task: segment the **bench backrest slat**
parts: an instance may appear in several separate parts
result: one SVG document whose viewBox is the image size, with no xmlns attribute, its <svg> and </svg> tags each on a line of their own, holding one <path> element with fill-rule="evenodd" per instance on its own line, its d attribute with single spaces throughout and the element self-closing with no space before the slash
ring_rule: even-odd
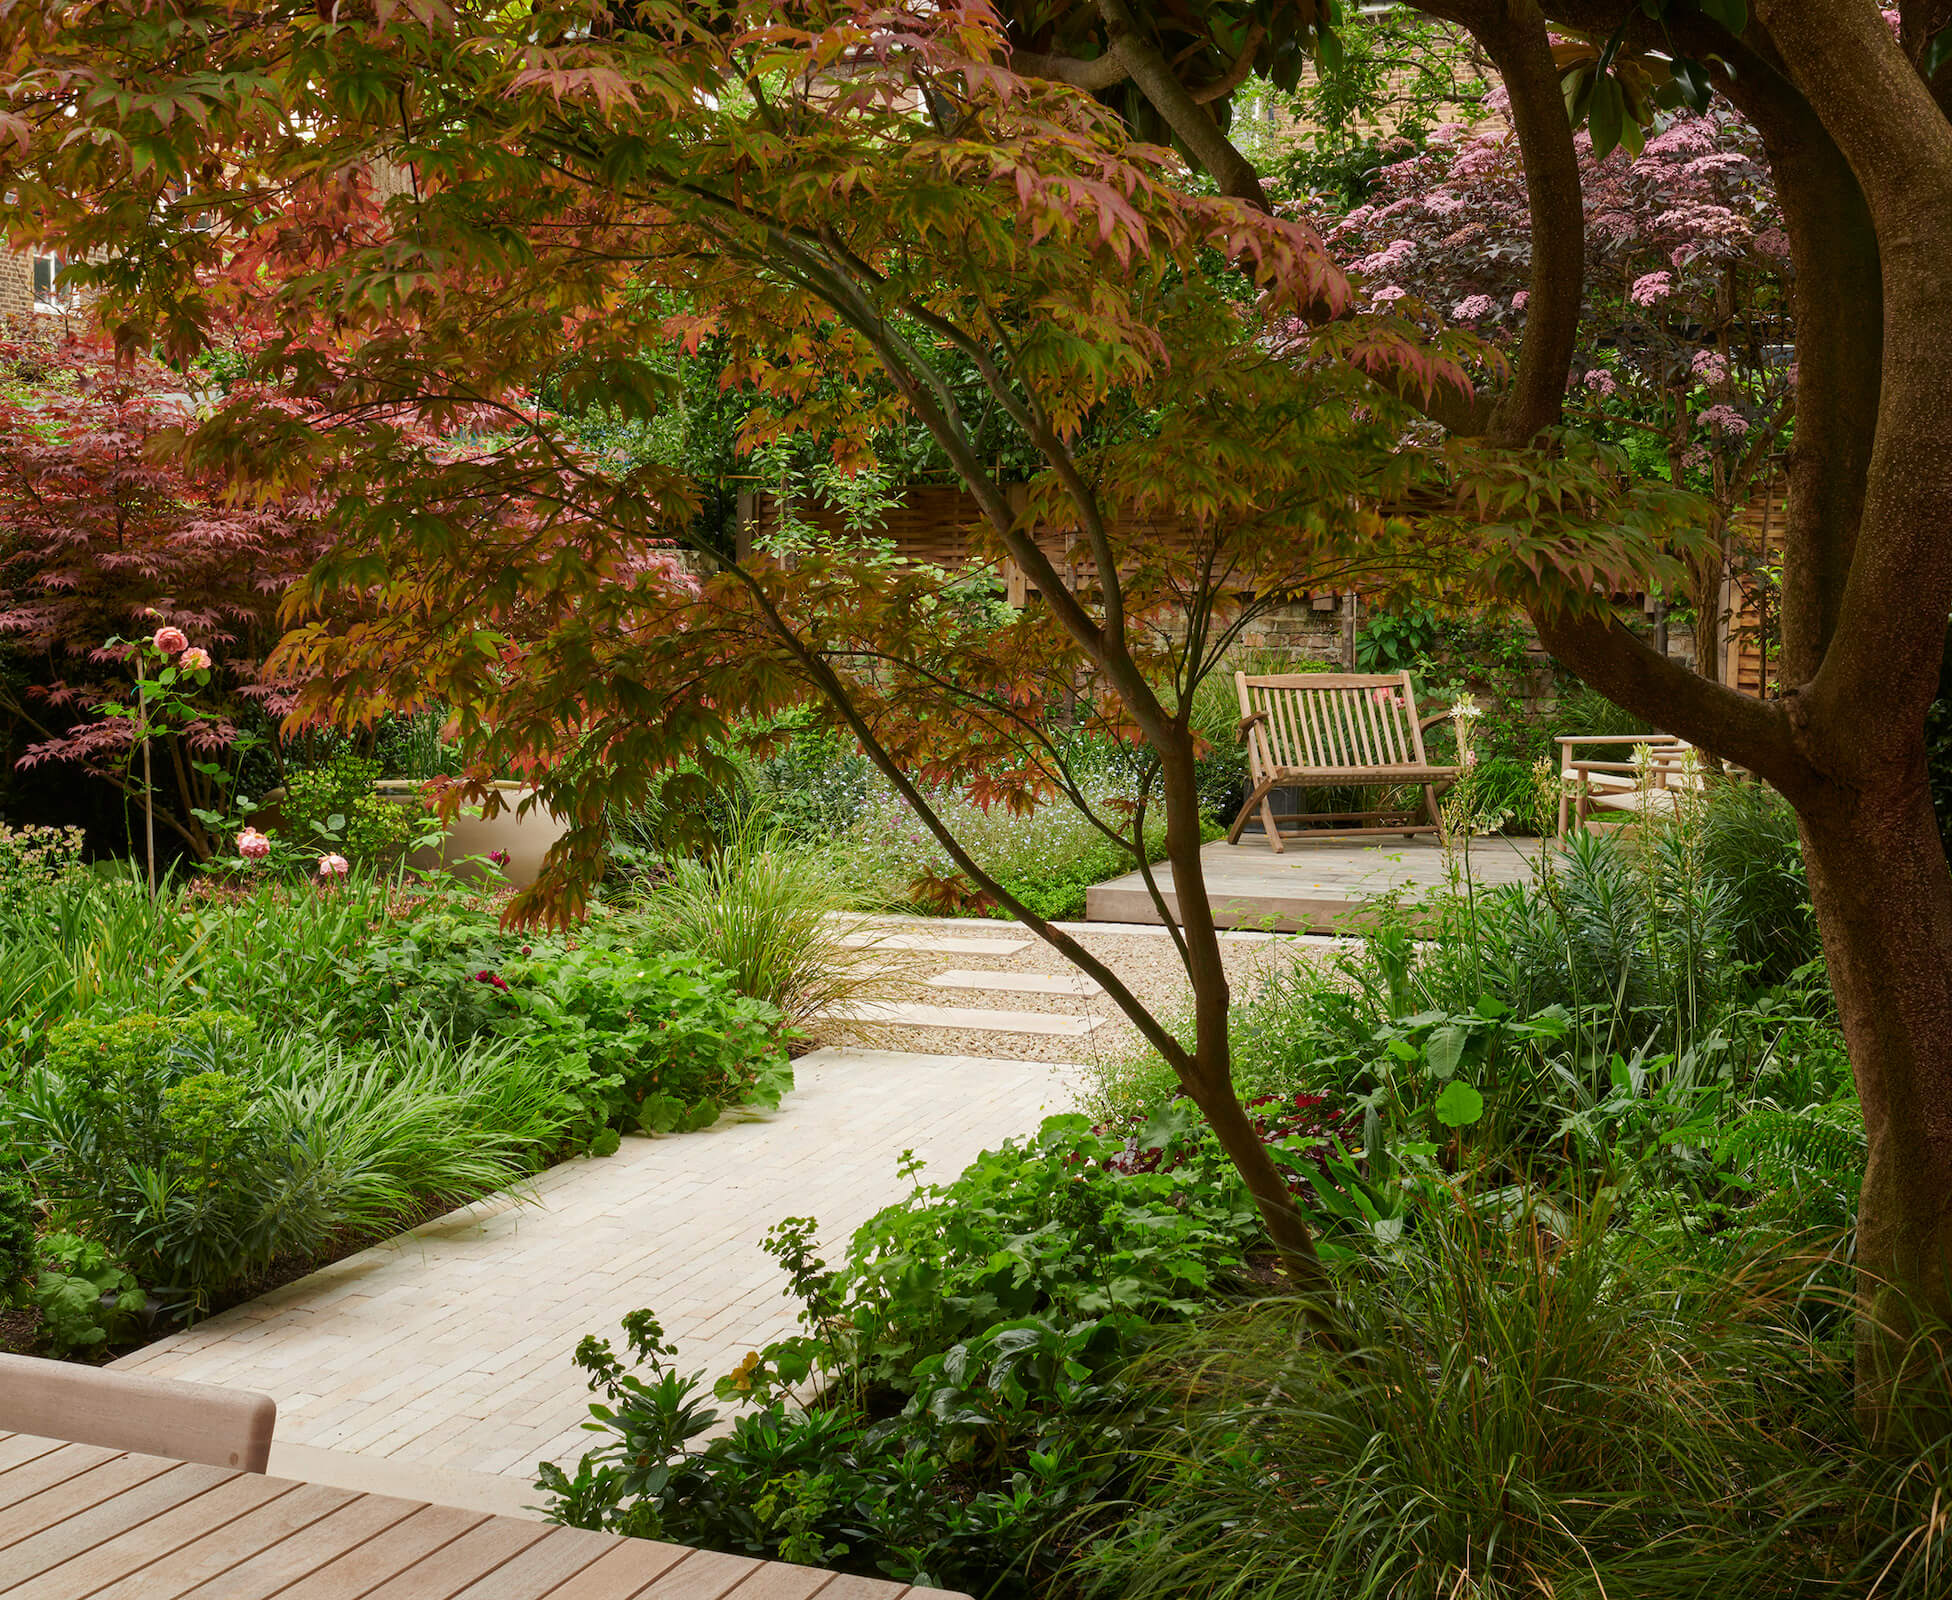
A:
<svg viewBox="0 0 1952 1600">
<path fill-rule="evenodd" d="M 1255 782 L 1276 769 L 1359 770 L 1390 765 L 1425 765 L 1426 759 L 1409 672 L 1393 674 L 1234 674 L 1242 718 L 1262 716 L 1249 732 L 1249 754 Z"/>
<path fill-rule="evenodd" d="M 276 1416 L 275 1402 L 266 1395 L 197 1383 L 114 1371 L 46 1359 L 0 1354 L 0 1429 L 79 1443 L 261 1473 L 266 1469 Z"/>
</svg>

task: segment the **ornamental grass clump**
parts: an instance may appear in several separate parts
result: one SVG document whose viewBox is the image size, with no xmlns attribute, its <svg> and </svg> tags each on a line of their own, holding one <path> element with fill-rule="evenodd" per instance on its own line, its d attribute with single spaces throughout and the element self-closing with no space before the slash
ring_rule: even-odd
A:
<svg viewBox="0 0 1952 1600">
<path fill-rule="evenodd" d="M 0 1101 L 0 1137 L 43 1194 L 51 1221 L 102 1248 L 174 1314 L 194 1319 L 257 1280 L 277 1262 L 313 1260 L 341 1237 L 389 1231 L 427 1207 L 446 1209 L 522 1179 L 558 1145 L 571 1115 L 552 1066 L 510 1041 L 457 1042 L 426 1024 L 399 1029 L 376 1048 L 347 1047 L 294 1031 L 269 1038 L 238 1013 L 204 1010 L 174 1015 L 134 1012 L 109 1020 L 73 1019 L 51 1030 L 43 1057 Z"/>
<path fill-rule="evenodd" d="M 1127 1518 L 1083 1559 L 1092 1594 L 1376 1600 L 1434 1596 L 1495 1600 L 1557 1596 L 1793 1595 L 1794 1533 L 1820 1474 L 1803 1430 L 1814 1373 L 1843 1374 L 1798 1324 L 1810 1320 L 1794 1252 L 1695 1270 L 1612 1235 L 1598 1210 L 1560 1239 L 1536 1217 L 1452 1205 L 1381 1259 L 1344 1271 L 1337 1286 L 1346 1343 L 1337 1351 L 1313 1337 L 1294 1303 L 1275 1299 L 1221 1314 L 1164 1343 L 1127 1376 L 1176 1398 L 1174 1421 L 1158 1432 Z"/>
<path fill-rule="evenodd" d="M 861 896 L 852 876 L 836 858 L 794 847 L 759 817 L 747 817 L 715 852 L 704 859 L 678 858 L 643 901 L 644 940 L 653 946 L 687 951 L 729 974 L 738 993 L 777 1007 L 789 1029 L 804 1030 L 818 1018 L 885 993 L 901 973 L 900 963 L 890 952 L 851 945 L 846 939 L 861 926 L 851 912 Z"/>
</svg>

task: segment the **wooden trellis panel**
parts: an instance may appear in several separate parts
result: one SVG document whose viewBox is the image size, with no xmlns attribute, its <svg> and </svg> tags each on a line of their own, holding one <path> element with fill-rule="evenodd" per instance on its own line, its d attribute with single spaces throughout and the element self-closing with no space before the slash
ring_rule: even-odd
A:
<svg viewBox="0 0 1952 1600">
<path fill-rule="evenodd" d="M 1779 672 L 1780 622 L 1774 597 L 1769 600 L 1766 617 L 1758 603 L 1760 584 L 1741 584 L 1732 579 L 1725 586 L 1729 619 L 1724 654 L 1723 681 L 1750 695 L 1761 697 L 1771 694 Z M 1769 563 L 1780 559 L 1787 511 L 1787 483 L 1780 475 L 1771 475 L 1732 516 L 1730 526 L 1747 552 Z"/>
</svg>

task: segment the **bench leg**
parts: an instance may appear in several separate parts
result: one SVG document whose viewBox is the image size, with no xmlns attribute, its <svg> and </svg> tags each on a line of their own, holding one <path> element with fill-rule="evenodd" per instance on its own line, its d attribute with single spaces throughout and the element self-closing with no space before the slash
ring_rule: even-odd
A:
<svg viewBox="0 0 1952 1600">
<path fill-rule="evenodd" d="M 1422 787 L 1428 817 L 1431 824 L 1437 828 L 1440 840 L 1443 836 L 1443 823 L 1435 787 L 1427 783 Z"/>
<path fill-rule="evenodd" d="M 1246 799 L 1227 836 L 1229 845 L 1237 844 L 1250 818 L 1258 808 L 1275 854 L 1283 853 L 1283 846 L 1276 826 L 1268 796 L 1276 785 L 1275 780 L 1265 780 L 1255 787 Z"/>
</svg>

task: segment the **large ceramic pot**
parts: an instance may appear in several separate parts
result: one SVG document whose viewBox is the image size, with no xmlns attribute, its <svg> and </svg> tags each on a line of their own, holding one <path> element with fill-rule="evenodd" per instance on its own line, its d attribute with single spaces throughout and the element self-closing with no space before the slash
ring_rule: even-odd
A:
<svg viewBox="0 0 1952 1600">
<path fill-rule="evenodd" d="M 502 808 L 493 818 L 483 818 L 479 806 L 464 806 L 455 817 L 441 846 L 414 851 L 408 859 L 412 865 L 426 869 L 458 866 L 471 856 L 492 857 L 498 852 L 506 852 L 504 871 L 508 882 L 519 888 L 535 882 L 545 853 L 566 831 L 567 825 L 544 806 L 537 805 L 524 814 L 517 814 L 522 802 L 535 792 L 528 784 L 504 780 L 491 786 L 501 792 Z M 402 804 L 418 805 L 425 784 L 418 780 L 382 780 L 375 786 L 381 795 Z"/>
</svg>

